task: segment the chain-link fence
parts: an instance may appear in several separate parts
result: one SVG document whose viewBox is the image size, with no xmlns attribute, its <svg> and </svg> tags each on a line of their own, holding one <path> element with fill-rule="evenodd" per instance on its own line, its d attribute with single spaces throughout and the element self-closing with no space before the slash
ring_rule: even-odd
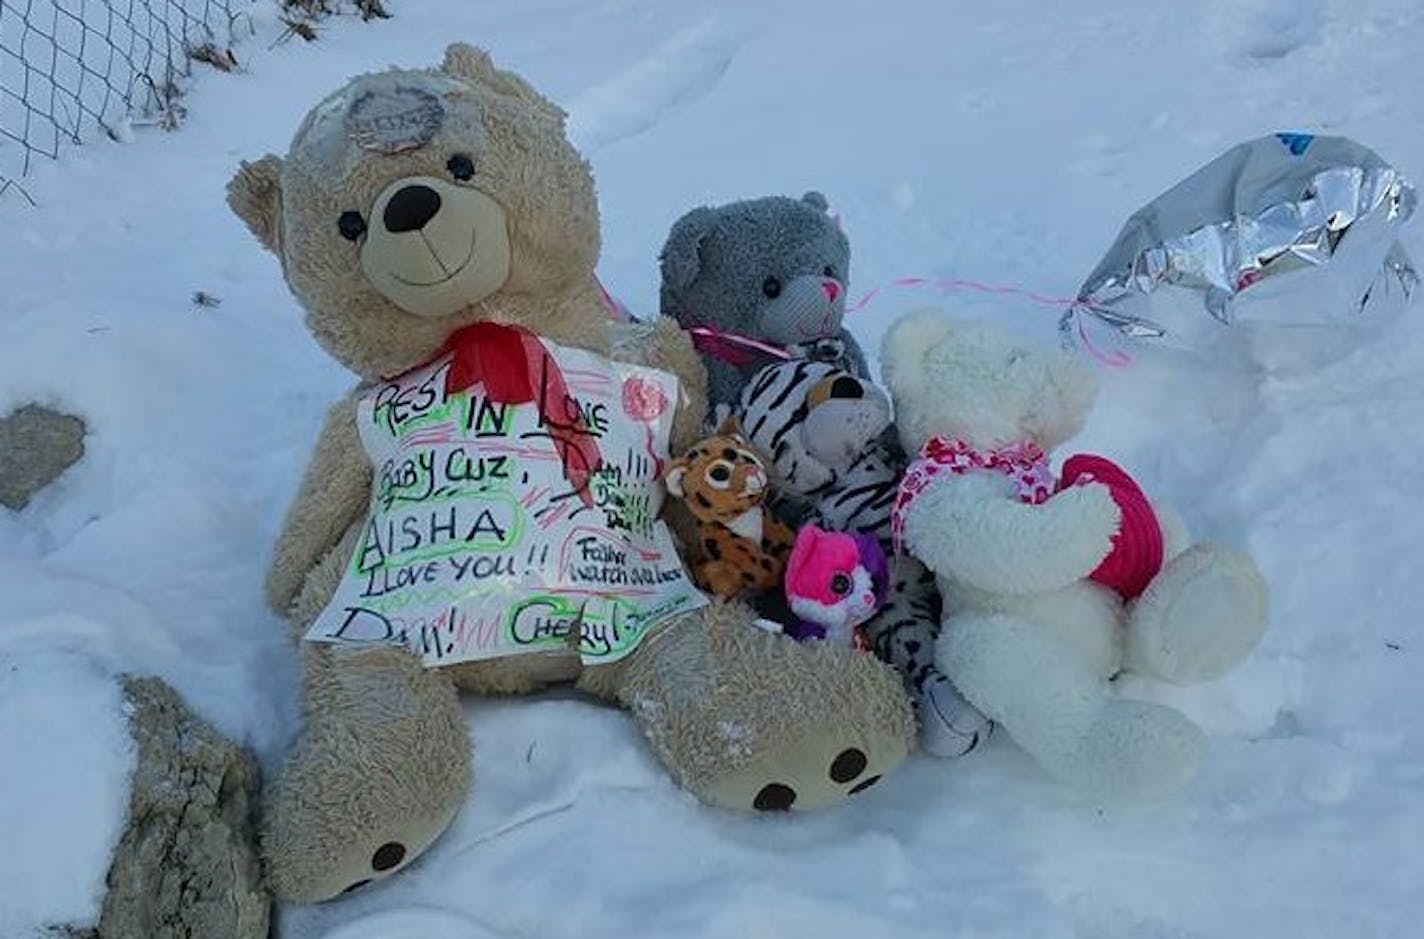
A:
<svg viewBox="0 0 1424 939">
<path fill-rule="evenodd" d="M 36 156 L 56 158 L 63 143 L 80 143 L 100 132 L 118 136 L 122 122 L 133 115 L 171 123 L 181 114 L 177 107 L 177 80 L 188 74 L 195 56 L 221 66 L 237 17 L 251 0 L 0 0 L 0 196 L 28 172 Z"/>
</svg>

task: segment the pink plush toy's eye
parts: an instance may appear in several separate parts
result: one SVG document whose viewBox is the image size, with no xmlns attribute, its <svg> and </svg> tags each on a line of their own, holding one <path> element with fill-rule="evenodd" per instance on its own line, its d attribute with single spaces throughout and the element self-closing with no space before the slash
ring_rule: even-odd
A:
<svg viewBox="0 0 1424 939">
<path fill-rule="evenodd" d="M 835 595 L 843 597 L 850 593 L 853 585 L 851 579 L 847 574 L 838 572 L 833 577 L 831 583 L 831 590 Z"/>
</svg>

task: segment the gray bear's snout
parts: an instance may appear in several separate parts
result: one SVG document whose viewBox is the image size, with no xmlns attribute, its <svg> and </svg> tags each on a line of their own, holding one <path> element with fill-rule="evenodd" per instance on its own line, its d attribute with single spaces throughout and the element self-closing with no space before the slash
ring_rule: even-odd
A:
<svg viewBox="0 0 1424 939">
<path fill-rule="evenodd" d="M 387 204 L 383 214 L 383 222 L 388 231 L 394 234 L 422 230 L 439 211 L 442 205 L 440 196 L 433 188 L 419 184 L 412 184 L 401 189 L 393 195 Z"/>
<path fill-rule="evenodd" d="M 779 295 L 763 307 L 760 318 L 761 331 L 771 341 L 787 345 L 807 342 L 832 336 L 839 332 L 844 312 L 844 288 L 836 279 L 817 275 L 802 275 L 794 278 L 784 285 Z"/>
</svg>

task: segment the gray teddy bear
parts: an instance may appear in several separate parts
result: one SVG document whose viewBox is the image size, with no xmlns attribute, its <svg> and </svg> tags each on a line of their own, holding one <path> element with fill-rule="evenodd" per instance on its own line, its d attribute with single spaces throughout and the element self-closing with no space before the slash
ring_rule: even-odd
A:
<svg viewBox="0 0 1424 939">
<path fill-rule="evenodd" d="M 714 410 L 730 407 L 751 375 L 773 359 L 737 339 L 750 339 L 787 350 L 794 355 L 829 361 L 861 377 L 869 374 L 862 350 L 843 325 L 850 258 L 849 244 L 820 192 L 809 192 L 800 199 L 773 196 L 690 210 L 673 225 L 661 254 L 661 313 L 677 320 L 686 330 L 702 326 L 716 335 L 694 336 L 709 373 L 709 402 Z"/>
</svg>

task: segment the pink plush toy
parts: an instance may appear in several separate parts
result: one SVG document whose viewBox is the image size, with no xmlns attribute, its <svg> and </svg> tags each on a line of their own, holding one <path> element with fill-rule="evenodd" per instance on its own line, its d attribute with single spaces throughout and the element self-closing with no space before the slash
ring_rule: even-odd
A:
<svg viewBox="0 0 1424 939">
<path fill-rule="evenodd" d="M 792 611 L 798 619 L 784 629 L 785 634 L 799 640 L 832 639 L 865 651 L 869 647 L 860 626 L 874 614 L 884 602 L 888 585 L 888 560 L 872 535 L 827 532 L 811 524 L 800 528 L 787 563 L 785 578 L 785 593 Z"/>
</svg>

